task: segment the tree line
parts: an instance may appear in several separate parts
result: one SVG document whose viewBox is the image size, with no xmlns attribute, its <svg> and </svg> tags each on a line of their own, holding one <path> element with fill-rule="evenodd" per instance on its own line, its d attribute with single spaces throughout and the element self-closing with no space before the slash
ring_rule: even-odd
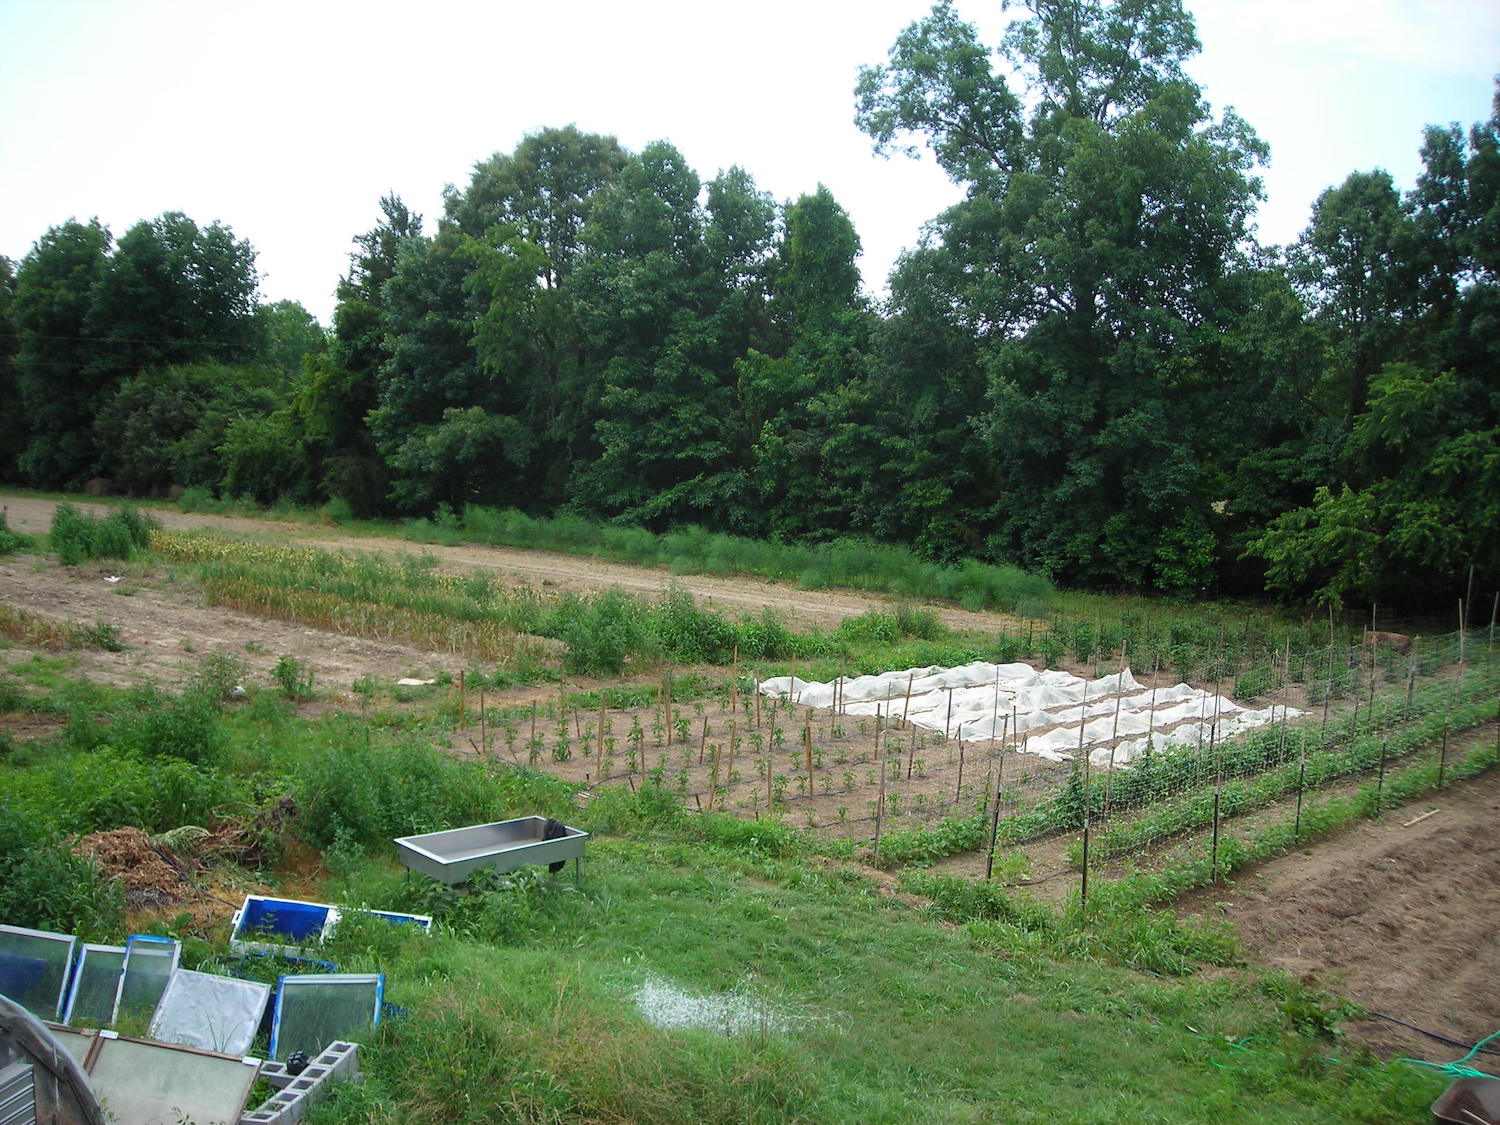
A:
<svg viewBox="0 0 1500 1125">
<path fill-rule="evenodd" d="M 430 225 L 391 195 L 375 228 L 359 236 L 326 333 L 295 303 L 258 304 L 253 249 L 227 229 L 168 213 L 114 240 L 96 221 L 51 228 L 17 267 L 0 259 L 0 394 L 13 408 L 0 423 L 0 477 L 37 486 L 74 486 L 100 475 L 137 494 L 180 484 L 263 501 L 341 502 L 360 514 L 421 514 L 479 504 L 541 513 L 568 510 L 658 529 L 684 524 L 785 541 L 860 536 L 909 545 L 930 558 L 1011 561 L 1074 585 L 1259 593 L 1334 603 L 1447 604 L 1473 568 L 1492 588 L 1500 573 L 1500 107 L 1483 123 L 1426 130 L 1421 176 L 1403 196 L 1385 172 L 1356 172 L 1318 197 L 1303 237 L 1288 247 L 1260 246 L 1252 228 L 1267 148 L 1245 120 L 1210 108 L 1182 66 L 1199 48 L 1193 21 L 1177 0 L 1031 0 L 993 48 L 945 2 L 902 32 L 884 62 L 861 69 L 855 118 L 879 151 L 927 149 L 965 193 L 895 265 L 882 303 L 861 292 L 855 226 L 826 187 L 779 204 L 737 166 L 705 182 L 668 141 L 631 153 L 611 137 L 549 127 L 478 164 Z"/>
</svg>

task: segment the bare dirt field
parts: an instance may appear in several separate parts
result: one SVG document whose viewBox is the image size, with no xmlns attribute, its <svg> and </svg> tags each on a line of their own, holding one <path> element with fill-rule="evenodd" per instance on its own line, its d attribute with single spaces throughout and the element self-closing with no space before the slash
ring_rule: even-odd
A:
<svg viewBox="0 0 1500 1125">
<path fill-rule="evenodd" d="M 442 569 L 463 572 L 483 571 L 501 574 L 512 582 L 582 591 L 616 588 L 632 593 L 658 595 L 675 583 L 690 592 L 697 601 L 734 617 L 770 607 L 794 626 L 832 628 L 846 618 L 887 603 L 885 598 L 842 592 L 804 590 L 764 579 L 672 574 L 664 568 L 646 568 L 550 552 L 486 546 L 445 547 L 386 537 L 341 535 L 336 527 L 180 512 L 155 508 L 152 514 L 170 529 L 208 528 L 235 534 L 290 536 L 305 545 L 334 550 L 358 550 L 387 555 L 413 554 L 432 555 Z M 0 499 L 11 527 L 31 534 L 48 531 L 55 501 L 9 496 Z M 954 607 L 936 610 L 944 623 L 955 629 L 993 630 L 1017 626 L 1017 619 L 994 613 L 971 613 Z M 107 506 L 83 504 L 78 507 L 98 516 L 107 513 Z"/>
<path fill-rule="evenodd" d="M 1320 840 L 1306 848 L 1243 871 L 1232 885 L 1195 892 L 1178 903 L 1181 911 L 1228 919 L 1265 964 L 1345 997 L 1370 1010 L 1470 1044 L 1500 1029 L 1500 835 L 1500 774 L 1491 772 Z M 1449 1062 L 1465 1053 L 1385 1019 L 1373 1018 L 1349 1024 L 1349 1033 L 1382 1054 Z M 1487 1057 L 1489 1069 L 1500 1057 Z"/>
<path fill-rule="evenodd" d="M 148 679 L 169 686 L 181 686 L 208 652 L 219 651 L 246 662 L 248 673 L 264 685 L 281 655 L 291 655 L 313 670 L 317 688 L 335 693 L 346 692 L 358 677 L 370 675 L 389 680 L 410 675 L 425 676 L 453 662 L 450 658 L 399 644 L 337 634 L 206 605 L 193 584 L 176 578 L 168 568 L 97 564 L 66 568 L 36 558 L 0 559 L 0 602 L 51 621 L 102 622 L 118 629 L 125 648 L 118 653 L 84 648 L 74 650 L 84 676 L 122 687 Z M 0 662 L 29 659 L 31 652 L 19 647 L 0 650 Z"/>
</svg>

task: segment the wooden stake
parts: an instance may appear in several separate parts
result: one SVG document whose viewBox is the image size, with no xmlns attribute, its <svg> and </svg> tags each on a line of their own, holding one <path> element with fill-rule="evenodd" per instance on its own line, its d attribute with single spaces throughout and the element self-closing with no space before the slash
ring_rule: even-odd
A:
<svg viewBox="0 0 1500 1125">
<path fill-rule="evenodd" d="M 727 791 L 732 784 L 734 760 L 737 746 L 737 720 L 731 719 L 729 750 L 727 765 L 724 777 L 724 783 Z"/>
<path fill-rule="evenodd" d="M 700 742 L 698 756 L 698 764 L 702 766 L 704 758 L 708 720 L 706 714 L 703 718 L 700 733 Z"/>
<path fill-rule="evenodd" d="M 808 791 L 809 797 L 814 796 L 813 777 L 813 765 L 811 719 L 811 712 L 807 711 L 804 729 L 804 744 L 806 771 L 808 780 Z"/>
<path fill-rule="evenodd" d="M 716 795 L 718 787 L 718 768 L 720 753 L 719 748 L 716 743 L 710 771 L 710 780 L 708 806 L 710 813 L 714 810 Z"/>
<path fill-rule="evenodd" d="M 1112 783 L 1115 769 L 1116 744 L 1118 737 L 1118 727 L 1123 695 L 1123 676 L 1125 669 L 1126 646 L 1122 640 L 1122 644 L 1117 682 L 1116 706 L 1114 715 L 1109 756 L 1104 814 L 1108 818 L 1112 795 Z"/>
<path fill-rule="evenodd" d="M 1000 808 L 1000 793 L 1003 782 L 1003 754 L 1004 748 L 1002 739 L 1001 752 L 998 760 L 1000 767 L 1000 774 L 997 778 L 992 801 L 990 828 L 985 877 L 987 881 L 992 878 L 994 854 L 996 849 L 998 830 L 998 823 Z M 988 776 L 985 790 L 987 801 L 991 800 L 988 788 Z"/>
<path fill-rule="evenodd" d="M 877 803 L 873 858 L 876 865 L 878 865 L 883 814 L 886 789 L 886 764 L 883 756 L 880 762 L 880 776 Z"/>
<path fill-rule="evenodd" d="M 774 761 L 769 755 L 765 755 L 762 760 L 766 761 L 766 806 L 768 813 L 771 811 L 773 795 L 772 782 L 774 771 Z"/>
<path fill-rule="evenodd" d="M 914 679 L 914 671 L 909 676 L 903 708 L 902 722 L 904 723 L 908 721 L 909 706 Z"/>
</svg>

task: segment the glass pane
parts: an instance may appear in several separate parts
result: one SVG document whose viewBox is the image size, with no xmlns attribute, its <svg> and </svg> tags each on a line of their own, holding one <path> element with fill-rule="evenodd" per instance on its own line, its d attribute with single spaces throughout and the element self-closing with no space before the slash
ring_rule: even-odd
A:
<svg viewBox="0 0 1500 1125">
<path fill-rule="evenodd" d="M 87 944 L 82 950 L 64 1022 L 74 1026 L 93 1027 L 108 1027 L 111 1023 L 126 951 L 124 947 Z"/>
<path fill-rule="evenodd" d="M 114 1023 L 140 1024 L 139 1030 L 144 1030 L 177 964 L 181 945 L 174 940 L 133 935 L 128 941 Z"/>
<path fill-rule="evenodd" d="M 178 1125 L 185 1121 L 204 1123 L 238 1122 L 259 1070 L 258 1064 L 161 1044 L 114 1037 L 104 1039 L 90 1073 L 91 1083 L 110 1120 L 135 1125 Z"/>
<path fill-rule="evenodd" d="M 270 1049 L 272 1058 L 281 1061 L 294 1051 L 303 1051 L 314 1057 L 330 1043 L 340 1040 L 360 1040 L 378 1021 L 383 985 L 383 974 L 308 974 L 280 977 L 277 993 L 277 1006 Z"/>
<path fill-rule="evenodd" d="M 0 993 L 19 1003 L 39 1018 L 55 1021 L 60 1017 L 76 938 L 71 936 L 4 925 L 0 925 Z"/>
</svg>

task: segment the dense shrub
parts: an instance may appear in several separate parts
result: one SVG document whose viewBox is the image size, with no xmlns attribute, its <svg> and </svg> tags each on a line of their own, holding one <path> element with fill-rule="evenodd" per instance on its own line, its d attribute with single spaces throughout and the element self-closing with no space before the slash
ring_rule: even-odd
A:
<svg viewBox="0 0 1500 1125">
<path fill-rule="evenodd" d="M 123 924 L 123 896 L 118 884 L 104 876 L 94 862 L 74 854 L 55 837 L 41 832 L 14 807 L 0 803 L 0 916 L 7 924 L 74 934 L 85 940 L 102 940 L 115 934 Z"/>
<path fill-rule="evenodd" d="M 119 710 L 105 722 L 90 707 L 74 704 L 68 713 L 67 742 L 75 749 L 87 750 L 107 745 L 144 758 L 173 758 L 203 766 L 218 764 L 225 750 L 216 701 L 204 691 L 172 696 L 149 684 L 128 692 Z"/>
<path fill-rule="evenodd" d="M 739 639 L 736 628 L 716 614 L 699 608 L 690 593 L 674 583 L 650 613 L 649 622 L 662 654 L 675 662 L 727 664 Z"/>
<path fill-rule="evenodd" d="M 309 749 L 292 767 L 292 785 L 300 811 L 299 830 L 309 842 L 325 847 L 341 840 L 367 846 L 387 846 L 392 838 L 466 824 L 482 823 L 519 815 L 566 815 L 570 788 L 544 774 L 514 769 L 493 777 L 476 763 L 460 761 L 422 744 L 388 744 L 370 741 L 352 724 L 337 724 L 325 744 Z"/>
<path fill-rule="evenodd" d="M 24 536 L 11 530 L 8 526 L 6 515 L 0 511 L 0 555 L 13 554 L 29 546 L 29 540 Z"/>
<path fill-rule="evenodd" d="M 565 668 L 571 673 L 598 675 L 620 674 L 628 659 L 641 653 L 646 648 L 647 632 L 640 605 L 619 590 L 610 590 L 588 601 L 575 598 L 566 599 L 554 614 L 556 632 L 565 643 Z"/>
<path fill-rule="evenodd" d="M 91 517 L 69 503 L 63 502 L 55 507 L 49 534 L 49 542 L 62 564 L 72 566 L 93 558 L 129 559 L 148 546 L 151 532 L 160 526 L 153 516 L 123 505 L 114 508 L 102 519 Z"/>
</svg>

